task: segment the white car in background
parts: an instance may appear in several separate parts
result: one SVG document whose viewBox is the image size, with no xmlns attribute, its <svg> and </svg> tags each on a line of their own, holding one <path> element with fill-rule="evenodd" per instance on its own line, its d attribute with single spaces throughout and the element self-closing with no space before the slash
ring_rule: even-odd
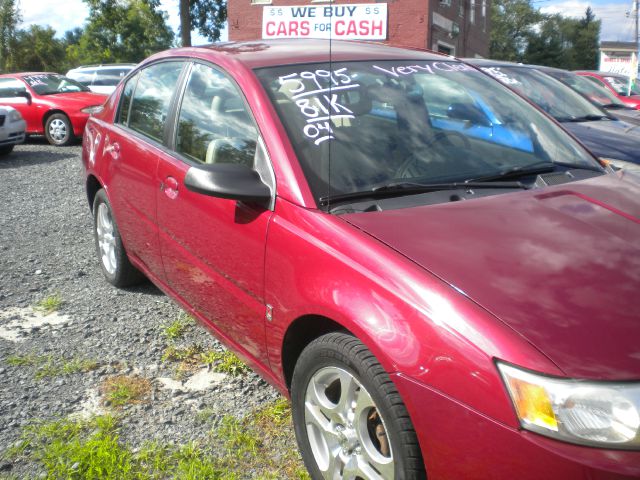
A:
<svg viewBox="0 0 640 480">
<path fill-rule="evenodd" d="M 5 155 L 10 153 L 16 144 L 24 143 L 25 137 L 26 123 L 19 111 L 10 106 L 0 106 L 0 155 Z"/>
<path fill-rule="evenodd" d="M 100 65 L 82 66 L 68 71 L 66 76 L 79 82 L 87 87 L 94 92 L 109 95 L 114 91 L 117 85 L 137 64 L 110 64 Z"/>
</svg>

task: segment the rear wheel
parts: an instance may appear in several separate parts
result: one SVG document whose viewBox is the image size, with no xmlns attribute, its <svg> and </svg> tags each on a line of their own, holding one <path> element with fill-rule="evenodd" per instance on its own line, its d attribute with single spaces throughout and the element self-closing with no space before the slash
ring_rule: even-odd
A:
<svg viewBox="0 0 640 480">
<path fill-rule="evenodd" d="M 118 228 L 114 220 L 111 207 L 105 192 L 102 188 L 96 194 L 93 205 L 94 223 L 94 232 L 96 247 L 102 270 L 107 280 L 116 287 L 126 287 L 140 282 L 144 278 L 141 272 L 130 263 L 123 245 Z"/>
<path fill-rule="evenodd" d="M 295 368 L 292 383 L 292 402 L 295 432 L 304 462 L 313 479 L 414 480 L 427 478 L 425 472 L 417 437 L 404 404 L 392 381 L 371 352 L 355 337 L 341 333 L 331 333 L 315 340 L 303 351 Z"/>
<path fill-rule="evenodd" d="M 71 144 L 75 139 L 71 123 L 68 117 L 62 113 L 57 113 L 48 117 L 45 123 L 45 136 L 50 144 L 58 146 L 63 146 Z"/>
</svg>

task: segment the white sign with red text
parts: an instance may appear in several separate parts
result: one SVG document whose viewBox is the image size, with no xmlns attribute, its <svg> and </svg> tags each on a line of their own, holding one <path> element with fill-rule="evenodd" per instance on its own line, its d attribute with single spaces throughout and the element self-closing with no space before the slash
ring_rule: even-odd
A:
<svg viewBox="0 0 640 480">
<path fill-rule="evenodd" d="M 309 38 L 363 40 L 383 40 L 387 38 L 387 3 L 376 3 L 374 4 L 314 5 L 300 6 L 272 6 L 264 7 L 263 14 L 262 39 L 283 38 Z"/>
</svg>

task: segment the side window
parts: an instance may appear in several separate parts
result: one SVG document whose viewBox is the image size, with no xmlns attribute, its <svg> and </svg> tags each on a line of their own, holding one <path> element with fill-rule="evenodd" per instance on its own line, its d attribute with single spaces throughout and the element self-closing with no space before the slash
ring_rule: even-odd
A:
<svg viewBox="0 0 640 480">
<path fill-rule="evenodd" d="M 123 90 L 120 100 L 120 104 L 117 118 L 116 122 L 124 125 L 128 126 L 128 122 L 130 110 L 131 100 L 140 74 L 138 73 L 128 81 Z"/>
<path fill-rule="evenodd" d="M 26 92 L 26 88 L 24 84 L 20 81 L 16 79 L 10 78 L 0 79 L 0 98 L 11 98 L 21 96 Z"/>
<path fill-rule="evenodd" d="M 169 110 L 170 103 L 184 62 L 163 62 L 149 67 L 141 72 L 131 101 L 130 113 L 127 119 L 129 128 L 157 141 L 162 142 L 164 129 Z M 128 82 L 127 87 L 132 83 Z"/>
<path fill-rule="evenodd" d="M 239 92 L 235 85 L 219 71 L 211 67 L 200 64 L 195 64 L 190 75 L 181 105 L 178 122 L 176 150 L 190 159 L 204 163 L 235 163 L 253 166 L 258 136 L 258 132 Z"/>
</svg>

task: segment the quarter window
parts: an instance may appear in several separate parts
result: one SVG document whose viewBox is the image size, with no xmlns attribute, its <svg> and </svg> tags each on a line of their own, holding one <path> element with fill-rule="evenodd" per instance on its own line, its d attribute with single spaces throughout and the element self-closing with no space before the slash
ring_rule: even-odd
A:
<svg viewBox="0 0 640 480">
<path fill-rule="evenodd" d="M 251 116 L 245 105 L 243 98 L 234 84 L 224 75 L 214 68 L 201 64 L 194 64 L 187 85 L 179 114 L 176 143 L 176 150 L 189 159 L 204 163 L 236 163 L 253 167 L 258 133 Z"/>
<path fill-rule="evenodd" d="M 128 81 L 124 88 L 121 98 L 117 122 L 126 125 L 128 125 L 129 114 L 130 112 L 131 101 L 136 84 L 140 75 L 136 74 L 135 76 Z"/>
<path fill-rule="evenodd" d="M 165 126 L 173 93 L 176 89 L 178 79 L 184 62 L 164 62 L 153 65 L 142 71 L 132 98 L 130 112 L 127 119 L 129 128 L 159 142 L 163 139 Z"/>
</svg>

